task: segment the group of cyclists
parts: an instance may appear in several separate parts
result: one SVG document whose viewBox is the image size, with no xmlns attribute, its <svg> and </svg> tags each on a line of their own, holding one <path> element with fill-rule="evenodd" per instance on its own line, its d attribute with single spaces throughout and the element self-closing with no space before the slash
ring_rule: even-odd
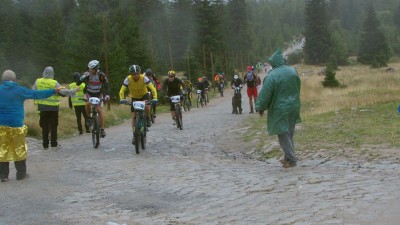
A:
<svg viewBox="0 0 400 225">
<path fill-rule="evenodd" d="M 174 70 L 170 70 L 166 79 L 162 83 L 151 69 L 146 69 L 143 73 L 140 65 L 131 65 L 128 70 L 130 74 L 124 79 L 119 92 L 120 104 L 126 104 L 125 93 L 128 92 L 132 102 L 135 101 L 150 101 L 153 107 L 154 118 L 156 115 L 156 108 L 159 96 L 157 91 L 161 91 L 166 98 L 177 95 L 182 96 L 184 91 L 186 91 L 188 99 L 191 105 L 192 99 L 191 95 L 193 86 L 190 80 L 185 77 L 179 79 Z M 99 69 L 100 65 L 99 61 L 95 60 L 91 60 L 88 64 L 88 70 L 82 74 L 76 82 L 77 87 L 84 83 L 84 94 L 85 98 L 96 97 L 108 101 L 110 97 L 110 91 L 109 84 L 106 74 Z M 250 113 L 254 113 L 253 106 L 253 99 L 256 100 L 257 96 L 257 87 L 260 83 L 259 78 L 254 71 L 254 67 L 248 66 L 247 73 L 242 80 L 238 75 L 234 75 L 231 84 L 232 88 L 238 87 L 242 88 L 246 83 L 248 87 L 247 92 L 250 102 Z M 205 76 L 200 76 L 195 84 L 195 88 L 201 91 L 202 98 L 206 95 L 211 84 Z M 100 104 L 97 109 L 99 114 L 99 119 L 101 131 L 101 138 L 106 136 L 104 129 L 104 113 Z M 227 84 L 225 73 L 219 73 L 214 76 L 214 84 L 218 85 L 222 83 Z M 175 104 L 169 101 L 171 118 L 175 122 L 176 119 Z M 150 105 L 146 105 L 145 112 L 148 126 L 151 126 L 150 117 Z M 132 127 L 134 130 L 133 122 L 135 118 L 134 108 L 131 105 Z M 85 108 L 88 116 L 90 114 L 90 104 L 86 101 Z M 86 128 L 92 123 L 90 116 L 87 117 Z M 242 108 L 240 103 L 238 114 L 242 112 Z M 105 90 L 103 95 L 101 89 Z"/>
</svg>

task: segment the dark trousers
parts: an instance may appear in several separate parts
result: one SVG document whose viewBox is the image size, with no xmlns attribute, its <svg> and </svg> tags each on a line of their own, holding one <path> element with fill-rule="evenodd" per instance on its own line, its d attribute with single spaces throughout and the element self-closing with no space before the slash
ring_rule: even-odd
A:
<svg viewBox="0 0 400 225">
<path fill-rule="evenodd" d="M 51 139 L 50 137 L 51 147 L 56 147 L 58 146 L 57 137 L 58 115 L 59 111 L 41 111 L 40 114 L 40 119 L 39 123 L 42 130 L 43 147 L 48 149 L 49 145 L 49 133 L 51 137 Z"/>
<path fill-rule="evenodd" d="M 86 126 L 87 114 L 85 109 L 85 105 L 82 105 L 78 106 L 74 106 L 77 122 L 78 129 L 81 134 L 83 131 L 82 124 L 81 119 L 82 121 L 82 115 L 84 119 L 85 128 L 86 133 L 87 132 L 89 131 L 89 127 Z"/>
<path fill-rule="evenodd" d="M 19 178 L 22 178 L 26 173 L 26 160 L 23 160 L 19 161 L 15 161 L 14 164 L 17 171 L 16 175 L 18 179 Z M 0 179 L 7 179 L 9 174 L 9 162 L 0 162 Z"/>
</svg>

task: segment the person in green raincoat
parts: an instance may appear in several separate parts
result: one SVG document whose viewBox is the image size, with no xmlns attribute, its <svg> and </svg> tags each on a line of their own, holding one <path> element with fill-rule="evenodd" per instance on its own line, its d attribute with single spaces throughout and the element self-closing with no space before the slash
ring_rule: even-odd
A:
<svg viewBox="0 0 400 225">
<path fill-rule="evenodd" d="M 260 114 L 262 116 L 267 109 L 267 129 L 269 135 L 278 135 L 279 143 L 284 153 L 284 159 L 280 160 L 284 168 L 292 167 L 297 165 L 297 160 L 294 151 L 294 146 L 293 137 L 296 124 L 301 122 L 300 113 L 300 108 L 301 104 L 300 97 L 301 81 L 297 72 L 295 69 L 287 65 L 281 50 L 278 48 L 268 60 L 273 69 L 268 74 L 264 79 L 259 95 L 256 102 L 256 108 Z"/>
</svg>

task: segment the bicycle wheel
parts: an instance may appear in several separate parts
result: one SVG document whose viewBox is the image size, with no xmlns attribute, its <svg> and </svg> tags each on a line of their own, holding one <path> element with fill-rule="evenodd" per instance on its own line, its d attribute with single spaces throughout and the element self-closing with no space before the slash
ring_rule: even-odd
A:
<svg viewBox="0 0 400 225">
<path fill-rule="evenodd" d="M 140 126 L 140 115 L 138 114 L 136 114 L 135 122 L 134 125 L 135 129 L 134 134 L 135 144 L 135 148 L 136 154 L 139 154 L 140 152 L 140 148 L 139 150 L 141 138 L 139 137 L 141 136 L 140 133 L 141 132 L 140 129 L 141 129 Z"/>
<path fill-rule="evenodd" d="M 141 120 L 140 124 L 141 124 L 140 138 L 141 146 L 143 150 L 146 148 L 146 144 L 147 140 L 146 138 L 147 134 L 147 124 L 145 116 L 141 116 Z"/>
<path fill-rule="evenodd" d="M 150 119 L 152 123 L 155 123 L 156 121 L 156 117 L 154 116 L 155 112 L 154 106 L 152 104 L 150 107 Z"/>
<path fill-rule="evenodd" d="M 202 105 L 201 100 L 201 96 L 199 93 L 197 96 L 197 108 L 199 108 L 199 105 Z"/>
<path fill-rule="evenodd" d="M 185 107 L 186 105 L 187 111 L 190 111 L 191 107 L 191 106 L 190 102 L 188 98 L 186 98 L 184 102 Z"/>
<path fill-rule="evenodd" d="M 183 108 L 185 112 L 188 111 L 187 105 L 186 100 L 187 102 L 187 98 L 184 97 L 183 102 Z"/>
<path fill-rule="evenodd" d="M 93 121 L 92 130 L 92 139 L 93 147 L 97 149 L 100 143 L 100 134 L 99 119 L 96 113 L 92 117 Z"/>
<path fill-rule="evenodd" d="M 176 118 L 177 129 L 178 127 L 181 131 L 183 128 L 183 124 L 182 117 L 181 106 L 178 104 L 175 105 L 176 110 L 176 114 L 177 120 Z"/>
</svg>

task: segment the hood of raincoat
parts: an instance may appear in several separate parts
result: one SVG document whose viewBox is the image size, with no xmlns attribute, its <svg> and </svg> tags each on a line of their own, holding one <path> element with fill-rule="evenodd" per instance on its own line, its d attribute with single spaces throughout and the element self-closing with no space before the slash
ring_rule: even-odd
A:
<svg viewBox="0 0 400 225">
<path fill-rule="evenodd" d="M 54 70 L 53 68 L 49 66 L 50 67 L 46 67 L 43 72 L 43 78 L 49 78 L 54 79 Z"/>
<path fill-rule="evenodd" d="M 283 56 L 282 52 L 280 48 L 278 48 L 270 57 L 268 60 L 268 61 L 272 67 L 273 68 L 279 67 L 280 66 L 285 65 L 285 58 Z"/>
<path fill-rule="evenodd" d="M 73 75 L 73 79 L 76 83 L 77 82 L 80 80 L 81 74 L 78 72 L 74 72 Z"/>
<path fill-rule="evenodd" d="M 3 81 L 1 88 L 8 90 L 16 86 L 18 86 L 18 83 L 17 82 L 9 81 Z"/>
</svg>

